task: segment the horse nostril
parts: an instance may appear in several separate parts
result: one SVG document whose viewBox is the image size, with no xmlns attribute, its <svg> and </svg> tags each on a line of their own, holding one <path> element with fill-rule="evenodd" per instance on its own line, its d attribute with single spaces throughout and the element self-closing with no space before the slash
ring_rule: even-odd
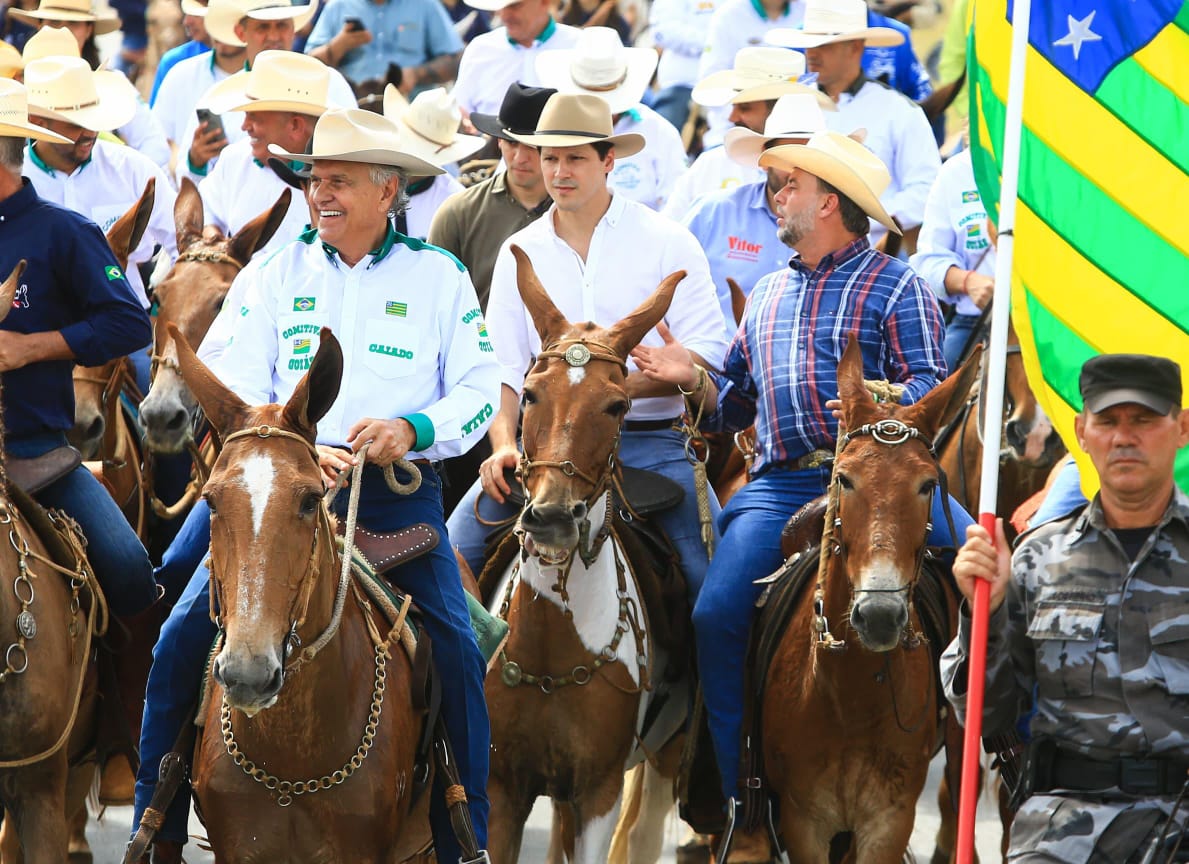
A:
<svg viewBox="0 0 1189 864">
<path fill-rule="evenodd" d="M 585 502 L 579 502 L 571 508 L 571 512 L 575 520 L 580 520 L 586 517 L 587 513 L 587 506 Z"/>
<path fill-rule="evenodd" d="M 857 629 L 861 629 L 865 625 L 866 621 L 865 617 L 860 607 L 856 605 L 852 609 L 850 617 L 852 625 Z"/>
<path fill-rule="evenodd" d="M 282 687 L 284 670 L 282 665 L 278 664 L 270 676 L 267 687 L 267 691 L 270 695 L 278 693 Z"/>
<path fill-rule="evenodd" d="M 183 428 L 187 422 L 187 416 L 184 410 L 178 409 L 170 418 L 166 424 L 166 428 L 170 431 L 176 431 Z"/>
<path fill-rule="evenodd" d="M 86 437 L 90 441 L 101 437 L 104 430 L 104 421 L 102 417 L 96 417 L 87 428 Z"/>
<path fill-rule="evenodd" d="M 1019 449 L 1023 447 L 1026 439 L 1021 430 L 1021 424 L 1016 420 L 1011 420 L 1006 423 L 1005 428 L 1005 435 L 1008 442 L 1013 448 Z"/>
</svg>

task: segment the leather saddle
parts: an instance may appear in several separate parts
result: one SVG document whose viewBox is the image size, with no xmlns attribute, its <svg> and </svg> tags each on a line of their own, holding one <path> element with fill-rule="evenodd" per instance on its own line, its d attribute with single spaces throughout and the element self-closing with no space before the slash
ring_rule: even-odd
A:
<svg viewBox="0 0 1189 864">
<path fill-rule="evenodd" d="M 82 454 L 72 446 L 64 445 L 36 457 L 26 458 L 17 458 L 6 454 L 4 462 L 5 470 L 10 481 L 29 494 L 33 494 L 68 474 L 82 463 Z"/>
<path fill-rule="evenodd" d="M 440 535 L 431 525 L 418 523 L 398 531 L 384 533 L 371 531 L 360 525 L 356 525 L 354 543 L 357 550 L 373 568 L 377 575 L 383 575 L 401 564 L 433 551 L 440 544 Z M 336 531 L 339 536 L 345 536 L 345 521 L 338 521 Z"/>
</svg>

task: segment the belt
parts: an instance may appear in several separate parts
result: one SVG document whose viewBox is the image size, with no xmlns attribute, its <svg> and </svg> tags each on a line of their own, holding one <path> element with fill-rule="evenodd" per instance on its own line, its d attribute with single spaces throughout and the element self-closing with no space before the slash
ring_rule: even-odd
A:
<svg viewBox="0 0 1189 864">
<path fill-rule="evenodd" d="M 1052 755 L 1048 766 L 1039 766 L 1033 789 L 1034 793 L 1057 789 L 1066 789 L 1083 792 L 1100 791 L 1115 788 L 1129 794 L 1149 796 L 1176 795 L 1189 781 L 1189 763 L 1163 758 L 1120 757 L 1108 760 L 1099 760 L 1058 748 Z"/>
<path fill-rule="evenodd" d="M 680 421 L 677 417 L 667 419 L 625 421 L 623 425 L 624 431 L 632 432 L 657 431 L 672 429 L 676 430 L 680 428 Z"/>
<path fill-rule="evenodd" d="M 791 460 L 784 460 L 772 463 L 771 467 L 791 471 L 798 471 L 819 468 L 831 462 L 834 457 L 834 452 L 818 449 Z"/>
</svg>

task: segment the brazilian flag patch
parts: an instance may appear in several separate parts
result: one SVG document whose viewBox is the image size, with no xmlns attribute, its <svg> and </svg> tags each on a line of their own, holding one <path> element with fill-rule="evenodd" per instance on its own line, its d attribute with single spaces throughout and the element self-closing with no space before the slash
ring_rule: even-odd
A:
<svg viewBox="0 0 1189 864">
<path fill-rule="evenodd" d="M 296 297 L 293 302 L 293 311 L 304 312 L 315 311 L 316 298 L 312 297 Z"/>
<path fill-rule="evenodd" d="M 109 265 L 105 267 L 105 274 L 108 280 L 112 281 L 123 278 L 123 274 L 119 266 L 113 265 Z"/>
<path fill-rule="evenodd" d="M 970 191 L 966 191 L 962 192 L 962 203 L 969 203 L 978 202 L 980 199 L 979 194 L 977 190 Z"/>
</svg>

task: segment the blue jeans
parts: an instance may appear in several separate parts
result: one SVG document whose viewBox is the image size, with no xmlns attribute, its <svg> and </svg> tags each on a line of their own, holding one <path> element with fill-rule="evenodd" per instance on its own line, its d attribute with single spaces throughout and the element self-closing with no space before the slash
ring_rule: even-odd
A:
<svg viewBox="0 0 1189 864">
<path fill-rule="evenodd" d="M 486 794 L 490 735 L 483 686 L 486 669 L 473 632 L 457 566 L 444 525 L 439 479 L 432 470 L 422 470 L 423 484 L 415 494 L 397 497 L 387 489 L 379 470 L 369 465 L 364 473 L 358 524 L 379 532 L 395 531 L 421 521 L 431 525 L 443 536 L 436 551 L 401 566 L 389 576 L 398 587 L 412 594 L 423 615 L 423 624 L 433 643 L 436 667 L 442 678 L 442 715 L 453 745 L 472 820 L 481 846 L 486 846 L 488 802 Z M 141 768 L 137 778 L 134 830 L 154 791 L 158 764 L 174 742 L 200 687 L 205 661 L 216 632 L 209 616 L 209 571 L 200 565 L 162 628 L 149 678 L 141 740 Z M 456 862 L 462 854 L 451 828 L 440 783 L 435 780 L 430 819 L 439 861 Z M 189 789 L 179 789 L 157 836 L 184 844 L 189 807 Z M 194 556 L 193 550 L 202 535 L 196 507 L 162 565 L 177 567 Z M 347 494 L 336 499 L 336 510 L 345 514 Z"/>
<path fill-rule="evenodd" d="M 685 457 L 684 438 L 680 432 L 669 430 L 652 431 L 625 431 L 621 433 L 619 458 L 622 465 L 658 473 L 678 483 L 684 491 L 684 498 L 678 506 L 656 516 L 679 555 L 687 587 L 687 594 L 692 605 L 706 577 L 709 561 L 701 536 L 692 468 Z M 480 574 L 484 563 L 485 538 L 491 530 L 475 519 L 475 500 L 479 499 L 479 513 L 487 521 L 501 520 L 517 515 L 517 510 L 507 503 L 500 505 L 481 492 L 481 485 L 477 480 L 460 501 L 447 523 L 452 541 L 475 574 Z M 717 522 L 720 506 L 711 488 L 709 498 L 712 518 Z"/>
<path fill-rule="evenodd" d="M 980 316 L 972 315 L 954 314 L 951 319 L 946 325 L 943 343 L 943 353 L 949 373 L 955 372 L 958 367 L 963 349 L 977 325 Z"/>
<path fill-rule="evenodd" d="M 162 556 L 161 565 L 155 569 L 156 580 L 163 588 L 165 601 L 172 606 L 178 603 L 182 594 L 203 562 L 210 544 L 210 509 L 205 499 L 199 498 L 185 518 L 181 527 Z M 178 457 L 165 457 L 173 460 Z"/>
<path fill-rule="evenodd" d="M 1057 475 L 1037 512 L 1030 521 L 1030 527 L 1036 526 L 1053 519 L 1061 517 L 1084 505 L 1087 501 L 1080 486 L 1080 472 L 1076 462 L 1070 456 Z"/>
<path fill-rule="evenodd" d="M 642 101 L 672 124 L 678 131 L 682 131 L 689 116 L 692 87 L 684 85 L 674 85 L 654 91 L 647 90 Z"/>
<path fill-rule="evenodd" d="M 157 590 L 149 557 L 143 545 L 110 494 L 81 464 L 68 474 L 38 491 L 33 497 L 44 507 L 62 509 L 78 523 L 87 539 L 87 557 L 113 613 L 121 617 L 131 617 L 149 608 L 157 600 Z M 63 433 L 47 433 L 42 435 L 5 441 L 5 451 L 17 458 L 33 458 L 68 443 Z"/>
<path fill-rule="evenodd" d="M 744 674 L 751 627 L 755 616 L 755 603 L 764 588 L 753 581 L 773 573 L 785 561 L 779 545 L 782 527 L 800 507 L 825 493 L 830 479 L 830 467 L 798 471 L 770 470 L 758 475 L 731 498 L 718 520 L 721 538 L 693 612 L 699 674 L 724 797 L 738 797 L 738 774 L 744 698 Z M 931 518 L 934 527 L 926 541 L 933 546 L 953 546 L 940 496 L 934 496 Z M 953 498 L 949 499 L 957 537 L 965 538 L 965 527 L 974 521 Z"/>
</svg>

